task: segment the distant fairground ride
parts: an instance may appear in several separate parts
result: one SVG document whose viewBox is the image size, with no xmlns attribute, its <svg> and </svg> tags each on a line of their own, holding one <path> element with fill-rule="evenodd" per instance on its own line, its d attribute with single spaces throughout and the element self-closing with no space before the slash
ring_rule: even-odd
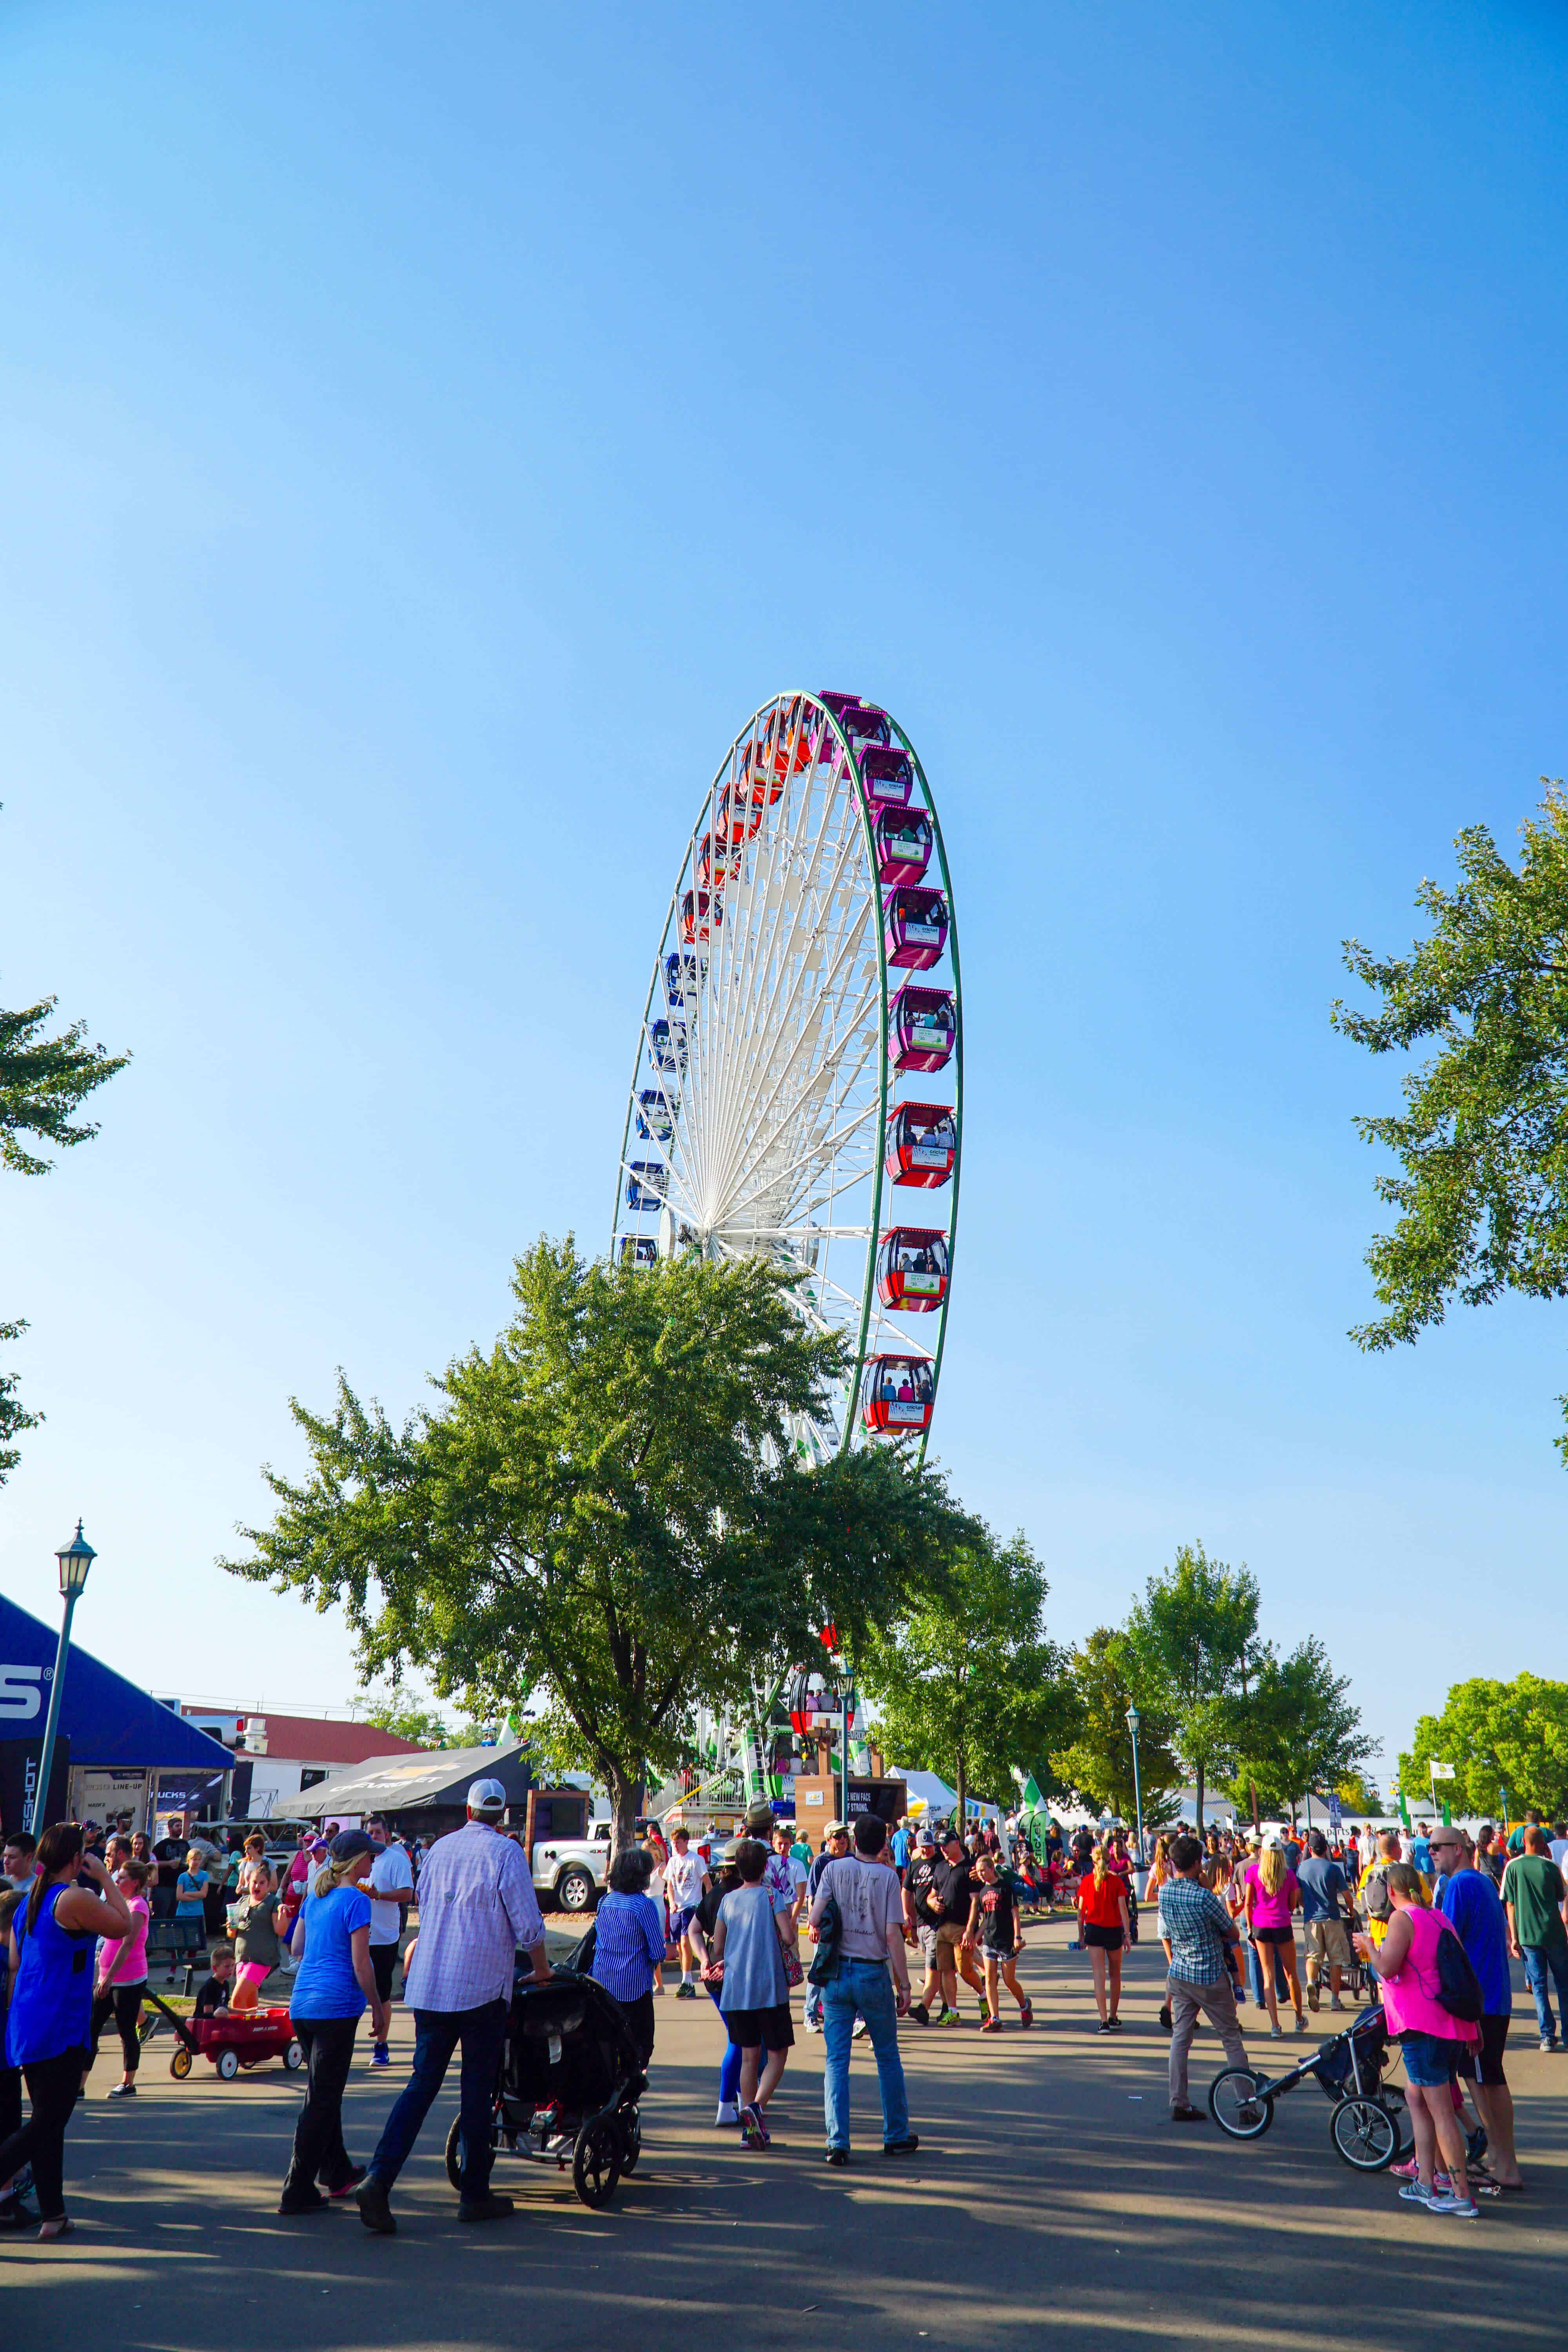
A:
<svg viewBox="0 0 1568 2352">
<path fill-rule="evenodd" d="M 759 1255 L 800 1276 L 799 1308 L 812 1324 L 847 1339 L 850 1360 L 824 1414 L 793 1427 L 797 1450 L 818 1462 L 877 1434 L 927 1444 L 940 1378 L 952 1282 L 963 1129 L 963 1020 L 955 906 L 934 797 L 910 740 L 885 711 L 849 694 L 784 692 L 762 707 L 734 740 L 704 796 L 671 896 L 642 1018 L 617 1175 L 613 1250 L 617 1262 L 644 1264 L 689 1250 L 718 1259 Z"/>
</svg>

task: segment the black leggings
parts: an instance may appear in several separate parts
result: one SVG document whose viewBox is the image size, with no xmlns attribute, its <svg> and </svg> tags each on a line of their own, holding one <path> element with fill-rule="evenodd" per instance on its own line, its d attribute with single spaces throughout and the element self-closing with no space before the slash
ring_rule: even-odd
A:
<svg viewBox="0 0 1568 2352">
<path fill-rule="evenodd" d="M 146 1979 L 100 1988 L 94 1996 L 89 2029 L 92 2061 L 96 2062 L 101 2032 L 112 2013 L 121 2040 L 124 2072 L 134 2074 L 139 2068 L 140 2046 L 138 2032 L 139 2013 L 146 1988 Z"/>
<path fill-rule="evenodd" d="M 66 2126 L 73 2111 L 83 2070 L 90 2053 L 79 2046 L 61 2054 L 24 2065 L 22 2072 L 31 2103 L 31 2117 L 0 2145 L 0 2185 L 7 2180 L 28 2162 L 32 2163 L 40 2216 L 47 2221 L 63 2216 L 63 2146 Z"/>
<path fill-rule="evenodd" d="M 308 2071 L 306 2098 L 297 2124 L 290 2166 L 283 2188 L 283 2198 L 309 2202 L 317 2182 L 330 2191 L 342 2188 L 355 2168 L 346 2152 L 342 2133 L 342 2098 L 350 2070 L 359 2018 L 313 2021 L 296 2017 L 293 2029 L 306 2053 Z"/>
</svg>

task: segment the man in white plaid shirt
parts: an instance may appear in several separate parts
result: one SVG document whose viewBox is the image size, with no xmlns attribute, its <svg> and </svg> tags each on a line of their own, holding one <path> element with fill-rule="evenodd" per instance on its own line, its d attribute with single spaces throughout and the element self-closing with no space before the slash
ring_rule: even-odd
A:
<svg viewBox="0 0 1568 2352">
<path fill-rule="evenodd" d="M 499 1833 L 508 1798 L 500 1781 L 487 1777 L 469 1786 L 465 1827 L 436 1842 L 417 1881 L 419 1935 L 405 1973 L 405 2000 L 415 2011 L 416 2032 L 412 2080 L 391 2111 L 356 2199 L 366 2228 L 385 2235 L 396 2231 L 387 2199 L 445 2077 L 454 2051 L 461 2046 L 460 2107 L 464 2158 L 458 2219 L 470 2222 L 499 2218 L 513 2210 L 513 2200 L 490 2191 L 492 2105 L 519 1948 L 528 1950 L 537 1981 L 550 1978 L 544 1931 L 529 1865 L 520 1845 Z"/>
<path fill-rule="evenodd" d="M 1247 2066 L 1245 2044 L 1238 2025 L 1232 1981 L 1226 1964 L 1226 1945 L 1239 1943 L 1238 1932 L 1221 1901 L 1198 1880 L 1203 1851 L 1196 1837 L 1176 1837 L 1169 1851 L 1173 1875 L 1159 1888 L 1159 1927 L 1169 1965 L 1168 1991 L 1173 2028 L 1169 2060 L 1169 2092 L 1173 2121 L 1202 2122 L 1202 2113 L 1189 2102 L 1188 2055 L 1201 2011 L 1220 2037 L 1229 2063 Z"/>
</svg>

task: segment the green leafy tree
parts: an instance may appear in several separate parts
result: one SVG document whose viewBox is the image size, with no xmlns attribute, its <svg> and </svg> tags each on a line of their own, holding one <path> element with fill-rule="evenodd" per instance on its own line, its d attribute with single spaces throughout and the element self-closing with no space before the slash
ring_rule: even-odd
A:
<svg viewBox="0 0 1568 2352">
<path fill-rule="evenodd" d="M 346 1611 L 367 1680 L 406 1664 L 481 1721 L 531 1711 L 530 1738 L 556 1768 L 590 1771 L 610 1790 L 616 1846 L 629 1839 L 645 1776 L 674 1769 L 686 1753 L 696 1704 L 738 1712 L 751 1701 L 756 1675 L 814 1651 L 818 1628 L 831 1620 L 851 1642 L 900 1610 L 913 1584 L 940 1580 L 944 1557 L 973 1525 L 950 1503 L 940 1478 L 884 1448 L 861 1451 L 811 1471 L 787 1443 L 790 1416 L 821 1414 L 842 1347 L 798 1317 L 790 1277 L 758 1260 L 716 1265 L 690 1256 L 637 1269 L 584 1263 L 570 1242 L 541 1243 L 514 1266 L 515 1318 L 489 1351 L 472 1350 L 432 1383 L 439 1402 L 396 1429 L 342 1381 L 330 1417 L 292 1405 L 311 1464 L 302 1481 L 266 1473 L 279 1508 L 231 1571 Z"/>
<path fill-rule="evenodd" d="M 1456 1779 L 1438 1782 L 1439 1801 L 1445 1795 L 1458 1812 L 1486 1816 L 1497 1810 L 1504 1789 L 1514 1816 L 1533 1806 L 1553 1820 L 1568 1814 L 1568 1683 L 1544 1679 L 1526 1671 L 1509 1682 L 1478 1677 L 1450 1686 L 1441 1715 L 1419 1717 L 1415 1727 L 1412 1751 L 1399 1755 L 1399 1780 L 1409 1801 L 1417 1808 L 1429 1801 L 1429 1765 L 1433 1759 L 1454 1766 Z"/>
<path fill-rule="evenodd" d="M 437 1710 L 419 1706 L 402 1698 L 395 1688 L 391 1694 L 357 1693 L 354 1705 L 362 1710 L 365 1723 L 423 1747 L 439 1749 L 457 1745 L 448 1723 Z"/>
<path fill-rule="evenodd" d="M 1163 1821 L 1182 1782 L 1181 1768 L 1172 1747 L 1172 1720 L 1135 1685 L 1136 1668 L 1130 1674 L 1121 1634 L 1104 1627 L 1096 1629 L 1074 1653 L 1069 1665 L 1077 1716 L 1071 1743 L 1050 1753 L 1051 1770 L 1089 1809 L 1105 1809 L 1124 1820 L 1134 1820 L 1140 1793 L 1145 1822 Z M 1138 1784 L 1135 1789 L 1127 1712 L 1135 1704 L 1139 1708 Z"/>
<path fill-rule="evenodd" d="M 1264 1654 L 1246 1700 L 1238 1704 L 1234 1758 L 1237 1776 L 1228 1791 L 1238 1805 L 1247 1805 L 1253 1792 L 1266 1810 L 1294 1818 L 1301 1797 L 1334 1787 L 1380 1751 L 1366 1733 L 1360 1713 L 1349 1698 L 1349 1679 L 1337 1676 L 1321 1642 L 1311 1636 L 1283 1660 Z"/>
<path fill-rule="evenodd" d="M 1071 1716 L 1067 1654 L 1045 1635 L 1044 1606 L 1048 1588 L 1042 1568 L 1021 1532 L 1004 1547 L 982 1528 L 951 1553 L 942 1584 L 879 1628 L 870 1627 L 853 1650 L 858 1676 L 878 1709 L 878 1738 L 884 1750 L 912 1769 L 935 1771 L 952 1783 L 962 1810 L 972 1794 L 1005 1805 L 1016 1797 L 1011 1769 L 1051 1749 Z"/>
<path fill-rule="evenodd" d="M 1234 1571 L 1224 1562 L 1210 1561 L 1201 1542 L 1178 1548 L 1173 1566 L 1148 1580 L 1143 1600 L 1131 1612 L 1123 1638 L 1127 1665 L 1149 1701 L 1170 1719 L 1172 1745 L 1195 1785 L 1198 1823 L 1203 1822 L 1205 1790 L 1230 1769 L 1237 1744 L 1239 1706 L 1266 1654 L 1258 1634 L 1258 1588 L 1245 1566 Z"/>
<path fill-rule="evenodd" d="M 1568 1287 L 1568 805 L 1561 782 L 1542 779 L 1547 793 L 1537 815 L 1524 824 L 1518 871 L 1500 855 L 1488 828 L 1475 825 L 1458 835 L 1458 887 L 1423 881 L 1416 897 L 1433 929 L 1405 957 L 1378 958 L 1354 940 L 1343 943 L 1346 965 L 1382 1002 L 1369 1013 L 1335 1003 L 1331 1017 L 1341 1033 L 1374 1054 L 1434 1049 L 1403 1076 L 1404 1110 L 1355 1121 L 1363 1139 L 1392 1152 L 1397 1169 L 1375 1178 L 1377 1196 L 1398 1213 L 1392 1231 L 1375 1237 L 1365 1255 L 1384 1314 L 1350 1335 L 1369 1351 L 1415 1340 L 1426 1327 L 1441 1323 L 1450 1299 L 1480 1306 L 1511 1290 L 1537 1298 L 1559 1298 Z M 1557 1441 L 1568 1461 L 1568 1435 Z"/>
<path fill-rule="evenodd" d="M 97 1125 L 76 1116 L 87 1097 L 125 1066 L 130 1055 L 109 1055 L 101 1046 L 85 1043 L 85 1024 L 78 1023 L 51 1037 L 44 1033 L 57 1001 L 50 996 L 17 1011 L 0 1010 L 0 1168 L 32 1177 L 47 1172 L 53 1162 L 25 1147 L 24 1137 L 58 1149 L 72 1148 L 97 1134 Z M 43 1418 L 21 1405 L 16 1374 L 0 1374 L 0 1485 L 20 1458 L 15 1439 Z M 11 1344 L 28 1328 L 24 1320 L 0 1322 L 0 1343 Z"/>
</svg>

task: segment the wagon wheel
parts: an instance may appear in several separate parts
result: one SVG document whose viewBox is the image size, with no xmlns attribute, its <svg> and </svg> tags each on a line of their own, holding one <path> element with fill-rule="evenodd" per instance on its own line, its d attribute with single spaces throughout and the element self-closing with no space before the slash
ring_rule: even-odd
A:
<svg viewBox="0 0 1568 2352">
<path fill-rule="evenodd" d="M 617 2134 L 612 2126 L 596 2122 L 584 2124 L 578 2135 L 574 2151 L 573 2178 L 577 2196 L 590 2210 L 605 2206 L 613 2195 L 622 2169 Z"/>
<path fill-rule="evenodd" d="M 240 2060 L 237 2052 L 231 2046 L 226 2046 L 219 2051 L 216 2063 L 216 2071 L 220 2079 L 227 2083 L 236 2079 L 240 2069 Z"/>
<path fill-rule="evenodd" d="M 305 2054 L 301 2044 L 296 2037 L 290 2040 L 283 2053 L 285 2067 L 291 2072 L 297 2072 L 305 2065 Z"/>
<path fill-rule="evenodd" d="M 191 2051 L 181 2045 L 174 2053 L 170 2062 L 170 2072 L 175 2080 L 184 2080 L 190 2074 L 193 2061 Z"/>
</svg>

